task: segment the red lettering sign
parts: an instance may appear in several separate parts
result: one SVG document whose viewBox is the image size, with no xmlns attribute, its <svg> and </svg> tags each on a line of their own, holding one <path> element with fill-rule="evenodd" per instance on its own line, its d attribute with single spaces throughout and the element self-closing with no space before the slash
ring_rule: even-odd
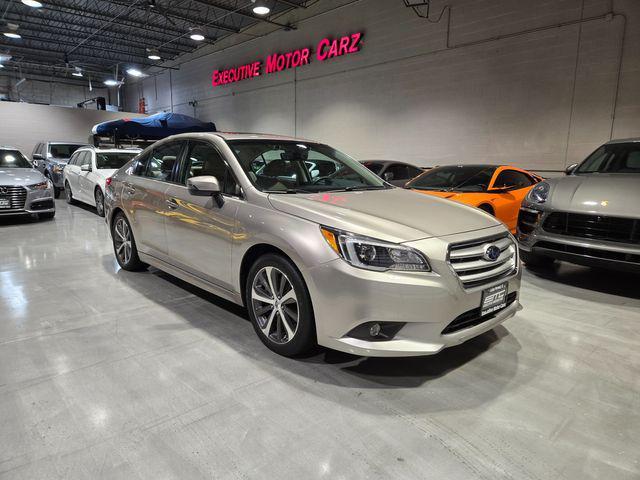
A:
<svg viewBox="0 0 640 480">
<path fill-rule="evenodd" d="M 317 61 L 321 62 L 334 58 L 359 52 L 361 47 L 362 33 L 358 32 L 335 39 L 325 38 L 316 45 L 315 56 Z M 310 63 L 312 51 L 309 47 L 282 53 L 273 53 L 266 58 L 264 74 L 270 74 L 301 67 Z M 232 68 L 213 71 L 211 81 L 213 87 L 234 83 L 261 75 L 262 61 L 258 61 Z"/>
</svg>

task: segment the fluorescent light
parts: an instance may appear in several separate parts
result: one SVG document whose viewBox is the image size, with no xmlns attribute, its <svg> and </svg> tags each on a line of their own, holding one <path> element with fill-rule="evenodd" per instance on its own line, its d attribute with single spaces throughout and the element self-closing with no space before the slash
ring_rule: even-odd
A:
<svg viewBox="0 0 640 480">
<path fill-rule="evenodd" d="M 83 77 L 83 73 L 80 71 L 76 71 L 71 73 L 73 74 L 71 75 L 78 77 Z"/>
<path fill-rule="evenodd" d="M 254 3 L 253 11 L 255 14 L 263 16 L 268 14 L 270 11 L 270 9 L 263 0 L 252 0 L 253 5 Z"/>
<path fill-rule="evenodd" d="M 104 84 L 107 86 L 114 86 L 118 85 L 119 82 L 113 79 L 108 79 L 104 81 Z"/>
<path fill-rule="evenodd" d="M 256 6 L 253 8 L 253 12 L 258 15 L 266 15 L 270 12 L 270 8 L 265 6 Z"/>
<path fill-rule="evenodd" d="M 132 76 L 136 77 L 140 77 L 144 76 L 144 73 L 139 70 L 135 68 L 129 68 L 128 70 L 127 68 L 127 73 Z"/>
<path fill-rule="evenodd" d="M 42 3 L 36 0 L 21 0 L 24 5 L 34 8 L 40 8 L 44 5 Z"/>
<path fill-rule="evenodd" d="M 20 39 L 21 37 L 21 35 L 14 32 L 3 32 L 4 36 L 14 39 Z"/>
<path fill-rule="evenodd" d="M 0 68 L 4 68 L 4 65 L 2 64 L 0 64 Z"/>
<path fill-rule="evenodd" d="M 204 33 L 198 28 L 192 28 L 190 32 L 190 38 L 195 41 L 203 41 L 205 38 Z"/>
<path fill-rule="evenodd" d="M 151 60 L 158 61 L 156 60 L 161 60 L 161 57 L 158 50 L 152 49 L 147 49 L 148 54 L 148 58 Z"/>
</svg>

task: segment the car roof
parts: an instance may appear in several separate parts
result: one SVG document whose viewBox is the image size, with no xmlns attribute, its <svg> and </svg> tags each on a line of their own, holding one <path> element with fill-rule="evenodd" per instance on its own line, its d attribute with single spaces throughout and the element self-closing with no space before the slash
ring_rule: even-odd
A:
<svg viewBox="0 0 640 480">
<path fill-rule="evenodd" d="M 101 153 L 115 153 L 119 152 L 132 153 L 138 153 L 142 151 L 142 149 L 136 147 L 132 148 L 99 148 L 91 146 L 82 147 L 76 150 L 78 151 L 82 151 L 86 150 L 93 151 Z"/>
<path fill-rule="evenodd" d="M 1 150 L 2 149 L 15 150 L 19 151 L 20 150 L 16 147 L 8 145 L 0 145 Z"/>
<path fill-rule="evenodd" d="M 640 142 L 640 137 L 634 137 L 636 138 L 616 139 L 611 140 L 608 142 L 606 142 L 606 144 L 610 144 L 629 143 L 636 143 Z"/>
<path fill-rule="evenodd" d="M 173 139 L 184 139 L 195 138 L 218 137 L 224 140 L 260 140 L 301 142 L 310 143 L 321 143 L 316 141 L 302 138 L 275 134 L 253 133 L 231 132 L 197 132 L 195 133 L 187 133 L 179 134 L 168 137 L 162 140 Z"/>
<path fill-rule="evenodd" d="M 62 145 L 60 144 L 67 145 L 76 145 L 89 146 L 91 145 L 85 142 L 65 141 L 43 141 L 39 143 L 46 143 L 52 145 Z"/>
</svg>

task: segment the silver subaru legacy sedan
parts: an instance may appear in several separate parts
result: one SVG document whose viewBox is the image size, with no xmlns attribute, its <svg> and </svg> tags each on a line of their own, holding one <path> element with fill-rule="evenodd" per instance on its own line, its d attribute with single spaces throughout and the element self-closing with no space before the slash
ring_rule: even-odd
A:
<svg viewBox="0 0 640 480">
<path fill-rule="evenodd" d="M 40 218 L 51 218 L 55 217 L 54 187 L 51 181 L 33 167 L 32 163 L 16 148 L 8 146 L 0 146 L 0 216 L 29 215 L 36 215 Z"/>
<path fill-rule="evenodd" d="M 106 215 L 118 264 L 127 271 L 153 266 L 247 308 L 256 333 L 266 346 L 281 355 L 294 356 L 311 350 L 315 344 L 363 356 L 403 356 L 433 354 L 481 334 L 513 316 L 519 308 L 520 271 L 517 244 L 505 226 L 491 216 L 473 208 L 393 187 L 356 161 L 327 145 L 294 138 L 248 134 L 206 133 L 177 135 L 153 144 L 112 176 L 106 189 Z"/>
</svg>

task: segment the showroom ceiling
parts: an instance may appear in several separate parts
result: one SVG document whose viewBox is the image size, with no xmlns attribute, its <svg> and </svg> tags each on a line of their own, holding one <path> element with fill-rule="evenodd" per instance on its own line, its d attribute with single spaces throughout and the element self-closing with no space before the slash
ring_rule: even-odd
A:
<svg viewBox="0 0 640 480">
<path fill-rule="evenodd" d="M 80 76 L 102 81 L 115 78 L 116 67 L 121 74 L 128 69 L 139 72 L 185 53 L 191 52 L 203 45 L 212 44 L 223 37 L 236 34 L 259 22 L 266 23 L 278 28 L 289 28 L 276 20 L 279 14 L 295 8 L 305 8 L 305 0 L 75 0 L 0 0 L 1 27 L 0 44 L 0 64 L 4 72 L 14 71 L 18 76 L 37 75 L 59 77 L 81 80 Z M 269 13 L 261 15 L 254 13 L 256 7 L 268 7 Z"/>
</svg>

